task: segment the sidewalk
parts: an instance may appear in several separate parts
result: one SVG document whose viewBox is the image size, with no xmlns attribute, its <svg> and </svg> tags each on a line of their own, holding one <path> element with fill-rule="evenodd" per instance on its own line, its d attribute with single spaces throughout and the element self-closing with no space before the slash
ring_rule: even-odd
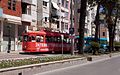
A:
<svg viewBox="0 0 120 75">
<path fill-rule="evenodd" d="M 54 56 L 51 54 L 23 54 L 25 53 L 20 54 L 19 51 L 11 51 L 10 53 L 4 52 L 0 52 L 0 60 L 14 59 L 21 59 L 30 58 L 34 58 L 46 56 Z"/>
<path fill-rule="evenodd" d="M 24 53 L 19 53 L 22 51 L 11 51 L 10 53 L 4 52 L 0 52 L 0 62 L 1 60 L 5 60 L 18 59 L 25 59 L 32 58 L 43 57 L 47 57 L 58 56 L 62 56 L 62 54 L 47 54 L 49 53 L 44 54 L 40 53 L 42 54 L 38 53 L 26 53 L 28 54 Z M 63 54 L 67 56 L 67 55 L 71 55 L 69 54 Z"/>
<path fill-rule="evenodd" d="M 32 58 L 42 57 L 47 56 L 57 56 L 55 55 L 59 56 L 62 54 L 30 54 L 32 53 L 28 54 L 22 54 L 24 53 L 20 54 L 21 51 L 11 51 L 10 53 L 4 52 L 0 52 L 0 60 L 14 59 L 19 59 Z M 109 58 L 109 54 L 93 55 L 86 54 L 83 56 L 88 57 L 89 56 L 94 57 L 92 58 L 103 56 L 101 57 L 108 56 Z M 116 55 L 120 55 L 120 52 L 116 52 L 118 53 L 112 53 L 112 56 Z M 63 54 L 66 55 L 70 55 L 68 54 Z"/>
</svg>

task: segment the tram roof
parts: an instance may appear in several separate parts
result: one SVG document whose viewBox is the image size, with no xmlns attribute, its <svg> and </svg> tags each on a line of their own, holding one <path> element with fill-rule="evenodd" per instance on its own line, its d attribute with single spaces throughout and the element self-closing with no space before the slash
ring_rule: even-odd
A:
<svg viewBox="0 0 120 75">
<path fill-rule="evenodd" d="M 32 35 L 37 34 L 48 35 L 52 35 L 59 36 L 63 34 L 64 35 L 70 35 L 65 33 L 53 32 L 47 31 L 41 30 L 43 31 L 30 31 L 26 33 L 22 33 L 25 34 L 32 34 L 30 35 L 34 34 Z"/>
</svg>

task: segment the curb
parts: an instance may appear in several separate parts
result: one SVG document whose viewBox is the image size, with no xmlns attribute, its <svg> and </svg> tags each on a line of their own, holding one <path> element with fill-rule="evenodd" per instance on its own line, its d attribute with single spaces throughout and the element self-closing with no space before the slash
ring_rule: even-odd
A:
<svg viewBox="0 0 120 75">
<path fill-rule="evenodd" d="M 37 64 L 26 65 L 24 66 L 14 67 L 2 69 L 0 69 L 0 72 L 3 72 L 16 70 L 28 68 L 31 68 L 40 66 L 44 66 L 53 64 L 62 63 L 74 61 L 87 59 L 85 58 L 87 57 L 83 57 L 81 58 L 70 59 L 58 61 L 49 62 Z"/>
</svg>

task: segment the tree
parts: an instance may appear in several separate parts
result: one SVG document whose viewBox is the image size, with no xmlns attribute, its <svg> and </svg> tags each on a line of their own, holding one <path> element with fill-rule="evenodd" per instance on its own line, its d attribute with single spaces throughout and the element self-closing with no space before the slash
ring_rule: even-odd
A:
<svg viewBox="0 0 120 75">
<path fill-rule="evenodd" d="M 109 0 L 106 2 L 108 3 L 103 6 L 105 6 L 107 11 L 106 16 L 106 21 L 108 25 L 109 35 L 109 50 L 110 52 L 113 51 L 113 45 L 115 32 L 116 24 L 118 16 L 118 8 L 117 9 L 116 15 L 117 14 L 115 17 L 115 20 L 113 20 L 114 15 L 112 14 L 115 13 L 114 10 L 116 7 L 118 1 L 119 3 L 119 0 Z"/>
<path fill-rule="evenodd" d="M 115 16 L 115 20 L 113 21 L 112 17 L 113 15 L 113 11 L 115 7 L 115 4 L 116 6 L 117 2 L 120 2 L 120 0 L 90 0 L 88 1 L 91 6 L 92 6 L 95 1 L 96 3 L 98 7 L 97 6 L 97 11 L 95 19 L 96 30 L 95 28 L 96 32 L 95 30 L 95 41 L 97 41 L 98 37 L 98 31 L 100 26 L 98 25 L 100 25 L 99 22 L 99 13 L 100 5 L 104 7 L 106 12 L 105 14 L 106 16 L 106 20 L 109 32 L 109 51 L 112 51 L 113 49 L 113 44 L 115 31 L 117 19 L 118 17 L 118 15 Z M 114 14 L 118 14 L 118 9 L 119 9 L 117 6 L 117 12 Z"/>
<path fill-rule="evenodd" d="M 81 54 L 83 54 L 84 40 L 84 28 L 85 30 L 84 26 L 85 28 L 85 24 L 86 10 L 87 0 L 81 0 L 80 13 L 79 26 L 79 37 L 80 37 L 78 42 L 79 42 L 80 47 L 79 48 L 79 54 L 83 53 Z"/>
</svg>

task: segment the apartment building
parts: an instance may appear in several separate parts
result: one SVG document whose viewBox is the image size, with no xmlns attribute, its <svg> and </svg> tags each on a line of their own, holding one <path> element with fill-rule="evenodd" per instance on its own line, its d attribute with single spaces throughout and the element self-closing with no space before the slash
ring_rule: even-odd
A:
<svg viewBox="0 0 120 75">
<path fill-rule="evenodd" d="M 33 31 L 37 30 L 37 26 L 36 28 L 37 24 L 37 0 L 0 0 L 0 50 L 1 52 L 5 52 L 9 50 L 7 49 L 14 50 L 19 50 L 21 49 L 21 45 L 19 49 L 18 42 L 20 40 L 20 36 L 21 37 L 23 32 L 26 31 L 35 30 Z"/>
<path fill-rule="evenodd" d="M 21 0 L 0 0 L 0 50 L 1 52 L 9 50 L 8 49 L 8 44 L 12 45 L 11 46 L 11 50 L 17 50 L 18 33 L 18 29 L 20 25 L 21 26 L 22 25 L 21 20 Z M 12 42 L 8 43 L 8 40 Z"/>
<path fill-rule="evenodd" d="M 79 35 L 79 31 L 78 33 L 79 28 L 79 24 L 80 12 L 80 6 L 81 0 L 73 0 L 74 4 L 73 6 L 74 10 L 74 25 L 75 31 L 75 35 Z"/>
<path fill-rule="evenodd" d="M 70 0 L 44 0 L 40 1 L 42 0 L 37 0 L 38 6 L 38 13 L 37 11 L 38 15 L 38 27 L 41 28 L 41 27 L 44 28 L 50 28 L 54 30 L 58 30 L 62 32 L 68 32 L 70 23 Z"/>
<path fill-rule="evenodd" d="M 33 31 L 37 30 L 37 0 L 22 0 L 21 4 L 22 10 L 22 17 L 21 15 L 22 21 L 22 25 L 24 25 L 27 32 L 28 31 Z"/>
<path fill-rule="evenodd" d="M 70 10 L 71 10 L 70 6 L 71 0 L 58 0 L 59 6 L 60 7 L 59 12 L 60 16 L 59 17 L 59 26 L 58 24 L 60 31 L 69 33 L 70 23 Z"/>
<path fill-rule="evenodd" d="M 38 30 L 41 28 L 45 28 L 43 27 L 48 28 L 49 26 L 49 12 L 50 14 L 49 10 L 50 6 L 49 8 L 50 5 L 49 0 L 37 0 L 37 21 L 38 27 L 37 25 Z"/>
</svg>

